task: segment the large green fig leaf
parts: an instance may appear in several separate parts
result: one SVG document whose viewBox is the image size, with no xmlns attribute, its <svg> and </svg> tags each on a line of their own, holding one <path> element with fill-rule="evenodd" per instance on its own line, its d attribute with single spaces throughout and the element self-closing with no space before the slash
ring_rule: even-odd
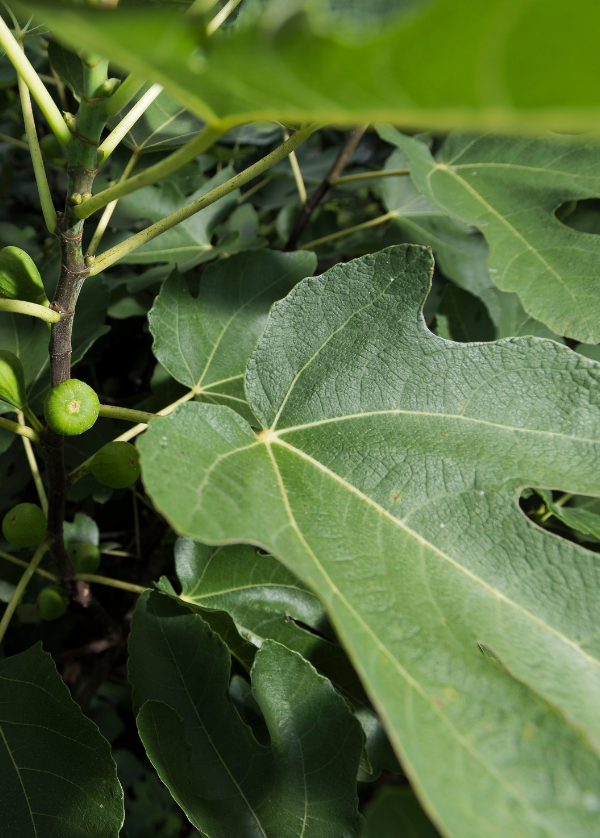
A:
<svg viewBox="0 0 600 838">
<path fill-rule="evenodd" d="M 341 695 L 299 655 L 272 641 L 266 641 L 257 653 L 251 675 L 254 695 L 264 715 L 271 737 L 269 747 L 258 744 L 250 728 L 242 722 L 229 696 L 230 656 L 224 643 L 199 616 L 161 594 L 152 593 L 141 596 L 132 624 L 129 671 L 138 713 L 138 729 L 149 756 L 161 778 L 196 827 L 212 837 L 320 838 L 328 834 L 348 838 L 358 835 L 361 819 L 357 809 L 356 777 L 362 746 L 362 732 Z"/>
<path fill-rule="evenodd" d="M 303 252 L 287 254 L 264 250 L 235 255 L 208 267 L 203 275 L 198 296 L 192 297 L 184 277 L 175 272 L 165 281 L 149 315 L 149 325 L 154 338 L 153 352 L 159 361 L 177 381 L 196 391 L 202 400 L 227 404 L 255 423 L 244 393 L 243 378 L 248 357 L 262 330 L 271 304 L 284 296 L 303 278 L 313 273 L 316 266 L 315 254 Z"/>
<path fill-rule="evenodd" d="M 599 556 L 537 528 L 518 509 L 520 487 L 530 485 L 600 496 L 600 366 L 553 341 L 520 337 L 486 344 L 456 344 L 430 334 L 420 312 L 433 268 L 430 250 L 416 246 L 393 248 L 335 267 L 322 276 L 305 280 L 272 310 L 265 332 L 250 358 L 246 375 L 246 397 L 263 430 L 255 434 L 239 415 L 223 407 L 188 402 L 167 418 L 155 420 L 139 444 L 146 488 L 177 531 L 210 544 L 249 541 L 276 555 L 321 597 L 419 793 L 445 834 L 471 838 L 593 836 L 597 826 L 600 798 Z"/>
<path fill-rule="evenodd" d="M 233 545 L 216 549 L 189 539 L 179 538 L 175 546 L 175 563 L 178 578 L 181 584 L 180 599 L 202 609 L 200 614 L 228 644 L 233 655 L 239 658 L 239 640 L 229 631 L 226 636 L 219 625 L 215 627 L 206 609 L 219 609 L 231 615 L 241 634 L 259 646 L 267 639 L 274 640 L 299 653 L 332 682 L 352 705 L 364 729 L 369 766 L 365 764 L 365 778 L 374 779 L 384 767 L 396 769 L 396 762 L 382 727 L 344 650 L 335 640 L 335 636 L 320 600 L 276 559 L 248 545 Z M 164 579 L 158 583 L 159 589 L 172 594 L 170 583 Z"/>
<path fill-rule="evenodd" d="M 22 249 L 12 246 L 0 249 L 0 297 L 10 299 L 18 299 L 42 305 L 49 305 L 40 274 L 32 258 Z"/>
<path fill-rule="evenodd" d="M 124 819 L 123 796 L 109 746 L 94 723 L 84 716 L 69 694 L 50 656 L 37 644 L 28 650 L 0 661 L 0 822 L 5 835 L 26 838 L 61 838 L 68 835 L 75 838 L 117 838 Z"/>
<path fill-rule="evenodd" d="M 415 185 L 433 206 L 457 220 L 480 227 L 490 246 L 489 268 L 493 281 L 500 289 L 517 293 L 526 311 L 557 333 L 588 343 L 600 343 L 600 283 L 596 266 L 600 257 L 600 237 L 579 232 L 559 222 L 554 213 L 566 201 L 597 197 L 600 193 L 600 144 L 578 138 L 549 136 L 534 141 L 508 137 L 452 135 L 446 139 L 436 161 L 423 143 L 389 128 L 381 133 L 406 153 Z"/>
<path fill-rule="evenodd" d="M 122 2 L 116 10 L 85 9 L 75 0 L 24 0 L 22 7 L 39 12 L 40 19 L 52 27 L 58 37 L 74 47 L 92 49 L 145 78 L 161 83 L 186 108 L 208 122 L 224 119 L 231 125 L 267 119 L 289 122 L 317 121 L 350 125 L 377 120 L 421 128 L 515 129 L 596 130 L 600 129 L 600 91 L 596 82 L 599 68 L 594 21 L 597 11 L 595 0 L 581 0 L 567 8 L 561 0 L 533 0 L 518 5 L 507 0 L 432 0 L 413 4 L 379 31 L 347 29 L 339 19 L 321 21 L 318 15 L 288 18 L 284 8 L 269 9 L 253 23 L 207 40 L 203 22 L 174 9 L 140 9 Z M 336 4 L 344 12 L 353 8 Z M 299 7 L 289 3 L 292 13 Z"/>
</svg>

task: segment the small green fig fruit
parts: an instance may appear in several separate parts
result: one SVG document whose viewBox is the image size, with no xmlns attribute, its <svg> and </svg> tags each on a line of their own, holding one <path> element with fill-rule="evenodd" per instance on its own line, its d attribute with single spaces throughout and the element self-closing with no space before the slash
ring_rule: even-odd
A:
<svg viewBox="0 0 600 838">
<path fill-rule="evenodd" d="M 42 152 L 50 158 L 61 158 L 61 146 L 54 134 L 48 134 L 40 139 L 39 144 Z"/>
<path fill-rule="evenodd" d="M 85 542 L 72 542 L 67 545 L 67 554 L 75 570 L 82 573 L 95 573 L 100 563 L 101 557 L 98 546 Z"/>
<path fill-rule="evenodd" d="M 68 592 L 62 587 L 57 585 L 53 585 L 44 588 L 39 592 L 37 601 L 42 619 L 48 621 L 52 621 L 60 618 L 66 612 L 69 602 Z"/>
<path fill-rule="evenodd" d="M 21 547 L 30 547 L 38 544 L 44 539 L 47 525 L 46 518 L 40 506 L 30 503 L 21 503 L 9 510 L 4 517 L 2 525 L 2 532 L 7 541 L 14 545 Z"/>
<path fill-rule="evenodd" d="M 24 372 L 19 358 L 11 352 L 7 350 L 0 350 L 0 399 L 20 409 L 27 405 L 27 401 L 25 391 Z"/>
<path fill-rule="evenodd" d="M 7 299 L 17 299 L 42 305 L 49 306 L 40 274 L 34 262 L 26 252 L 17 247 L 9 246 L 0 249 L 0 297 Z"/>
<path fill-rule="evenodd" d="M 58 384 L 47 395 L 44 404 L 44 413 L 48 426 L 58 434 L 69 436 L 78 435 L 92 427 L 97 420 L 100 408 L 98 397 L 95 391 L 82 381 L 75 379 L 69 379 Z"/>
<path fill-rule="evenodd" d="M 107 443 L 97 453 L 92 460 L 91 471 L 94 476 L 101 483 L 112 488 L 125 488 L 135 483 L 140 474 L 139 457 L 138 451 L 131 443 L 115 441 Z"/>
</svg>

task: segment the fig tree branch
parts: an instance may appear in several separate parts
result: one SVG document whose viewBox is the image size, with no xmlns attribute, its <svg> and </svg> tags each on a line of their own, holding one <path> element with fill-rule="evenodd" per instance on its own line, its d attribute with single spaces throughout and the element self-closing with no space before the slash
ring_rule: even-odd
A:
<svg viewBox="0 0 600 838">
<path fill-rule="evenodd" d="M 306 227 L 314 210 L 324 199 L 331 189 L 334 182 L 338 179 L 358 145 L 368 126 L 364 125 L 351 131 L 349 136 L 328 173 L 317 189 L 305 203 L 291 233 L 284 250 L 288 252 L 296 249 L 300 238 Z"/>
</svg>

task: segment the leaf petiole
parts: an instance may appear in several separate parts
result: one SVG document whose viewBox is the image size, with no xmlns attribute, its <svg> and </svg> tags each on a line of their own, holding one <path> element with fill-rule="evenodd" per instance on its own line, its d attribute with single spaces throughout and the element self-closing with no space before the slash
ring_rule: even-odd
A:
<svg viewBox="0 0 600 838">
<path fill-rule="evenodd" d="M 29 427 L 4 418 L 0 416 L 0 427 L 13 433 L 20 436 L 25 437 L 34 442 L 40 443 L 40 437 L 36 431 Z"/>
<path fill-rule="evenodd" d="M 307 128 L 298 130 L 283 144 L 255 164 L 214 189 L 153 225 L 130 237 L 118 245 L 102 254 L 96 260 L 89 274 L 95 275 L 146 243 L 185 220 L 256 177 L 287 156 L 316 130 L 318 126 L 313 125 Z M 123 183 L 124 187 L 137 179 L 133 178 Z M 100 194 L 107 194 L 110 190 Z"/>
<path fill-rule="evenodd" d="M 1 643 L 19 602 L 28 584 L 48 547 L 48 543 L 44 542 L 38 546 L 30 562 L 26 565 L 26 569 L 16 587 L 0 622 L 0 643 Z"/>
<path fill-rule="evenodd" d="M 132 108 L 98 148 L 98 152 L 99 166 L 101 167 L 133 126 L 164 89 L 161 85 L 155 84 L 148 90 Z"/>
<path fill-rule="evenodd" d="M 59 313 L 53 310 L 48 307 L 22 300 L 0 299 L 0 311 L 22 314 L 33 316 L 43 320 L 49 323 L 56 323 L 60 321 L 61 317 Z"/>
<path fill-rule="evenodd" d="M 58 107 L 37 73 L 27 58 L 21 47 L 4 20 L 0 16 L 0 44 L 4 49 L 9 59 L 29 89 L 57 138 L 64 145 L 68 145 L 71 140 L 71 134 Z"/>
</svg>

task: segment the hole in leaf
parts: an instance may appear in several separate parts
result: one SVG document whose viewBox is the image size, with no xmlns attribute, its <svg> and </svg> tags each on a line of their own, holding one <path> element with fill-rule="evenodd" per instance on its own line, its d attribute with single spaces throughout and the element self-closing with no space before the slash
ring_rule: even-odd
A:
<svg viewBox="0 0 600 838">
<path fill-rule="evenodd" d="M 530 520 L 537 525 L 576 544 L 580 544 L 596 552 L 600 552 L 600 498 L 565 493 L 536 488 L 523 490 L 520 500 L 521 509 Z"/>
<path fill-rule="evenodd" d="M 561 223 L 579 232 L 591 234 L 600 234 L 600 199 L 588 199 L 577 201 L 567 201 L 560 205 L 555 212 L 555 216 Z"/>
</svg>

